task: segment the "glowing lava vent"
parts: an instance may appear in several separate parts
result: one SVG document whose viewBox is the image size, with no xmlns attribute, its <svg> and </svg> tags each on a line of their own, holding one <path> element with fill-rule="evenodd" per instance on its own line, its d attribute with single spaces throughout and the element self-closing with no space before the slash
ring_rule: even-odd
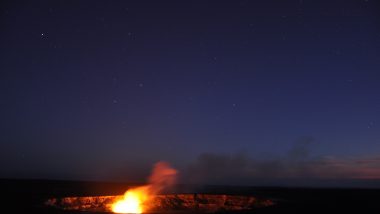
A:
<svg viewBox="0 0 380 214">
<path fill-rule="evenodd" d="M 116 201 L 112 204 L 111 208 L 114 213 L 130 213 L 139 214 L 145 212 L 149 207 L 145 205 L 156 195 L 165 189 L 170 188 L 175 182 L 177 171 L 169 166 L 169 164 L 165 162 L 159 162 L 155 164 L 152 174 L 149 179 L 149 184 L 144 186 L 139 187 L 128 190 L 121 199 Z"/>
<path fill-rule="evenodd" d="M 112 211 L 116 213 L 134 213 L 139 214 L 143 212 L 143 205 L 144 203 L 148 198 L 147 192 L 142 188 L 135 188 L 137 189 L 132 189 L 127 191 L 122 199 L 115 202 L 112 206 Z"/>
</svg>

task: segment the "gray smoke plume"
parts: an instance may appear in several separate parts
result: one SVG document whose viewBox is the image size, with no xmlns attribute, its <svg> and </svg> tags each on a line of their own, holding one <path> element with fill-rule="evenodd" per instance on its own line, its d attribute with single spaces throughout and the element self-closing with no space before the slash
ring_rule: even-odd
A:
<svg viewBox="0 0 380 214">
<path fill-rule="evenodd" d="M 281 157 L 264 160 L 255 159 L 244 154 L 225 154 L 203 153 L 182 172 L 182 182 L 200 184 L 224 184 L 247 185 L 271 185 L 285 183 L 291 181 L 298 185 L 299 181 L 330 180 L 380 178 L 380 158 L 376 157 L 368 158 L 357 158 L 347 159 L 328 156 L 320 157 L 313 157 L 310 149 L 314 141 L 312 137 L 306 137 L 298 140 L 285 156 Z"/>
</svg>

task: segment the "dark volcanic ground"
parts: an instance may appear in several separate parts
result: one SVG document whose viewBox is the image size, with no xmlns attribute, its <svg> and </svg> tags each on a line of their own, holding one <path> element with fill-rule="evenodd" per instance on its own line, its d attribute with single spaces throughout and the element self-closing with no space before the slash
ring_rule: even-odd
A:
<svg viewBox="0 0 380 214">
<path fill-rule="evenodd" d="M 380 189 L 333 189 L 291 188 L 257 187 L 208 186 L 197 187 L 179 186 L 176 191 L 183 193 L 190 193 L 194 192 L 201 193 L 251 195 L 262 198 L 275 200 L 276 205 L 271 207 L 257 209 L 249 212 L 252 213 L 329 213 L 333 212 L 338 213 L 380 213 Z M 1 213 L 42 213 L 65 214 L 82 213 L 57 210 L 44 206 L 44 201 L 49 198 L 55 197 L 76 196 L 109 195 L 113 195 L 122 194 L 126 189 L 132 185 L 117 183 L 85 182 L 60 181 L 20 180 L 0 180 L 1 192 Z"/>
</svg>

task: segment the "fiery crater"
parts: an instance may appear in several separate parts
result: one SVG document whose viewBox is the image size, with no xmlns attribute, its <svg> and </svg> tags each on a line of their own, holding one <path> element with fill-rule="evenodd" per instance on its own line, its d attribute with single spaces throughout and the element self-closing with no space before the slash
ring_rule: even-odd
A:
<svg viewBox="0 0 380 214">
<path fill-rule="evenodd" d="M 148 196 L 147 191 L 143 188 L 135 188 L 137 189 L 132 189 L 127 191 L 124 195 L 122 199 L 118 200 L 114 203 L 112 204 L 111 209 L 114 213 L 134 213 L 138 214 L 143 213 L 144 209 L 144 203 L 148 200 Z"/>
<path fill-rule="evenodd" d="M 199 194 L 166 194 L 162 195 L 163 190 L 168 190 L 175 182 L 177 171 L 164 162 L 160 162 L 155 165 L 149 180 L 149 184 L 127 190 L 123 196 L 100 196 L 78 197 L 52 198 L 44 203 L 49 206 L 65 210 L 72 210 L 90 212 L 100 212 L 131 213 L 137 214 L 146 213 L 167 213 L 181 211 L 202 212 L 211 213 L 221 211 L 237 211 L 250 210 L 254 208 L 272 206 L 274 203 L 270 200 L 264 200 L 256 198 L 252 196 L 225 195 Z"/>
<path fill-rule="evenodd" d="M 159 194 L 163 190 L 169 188 L 174 185 L 176 179 L 177 171 L 171 167 L 168 163 L 164 162 L 159 162 L 155 164 L 155 165 L 151 175 L 149 179 L 149 184 L 144 186 L 128 190 L 121 199 L 112 204 L 111 208 L 113 212 L 118 213 L 134 213 L 139 214 L 144 212 L 145 208 L 144 204 L 148 203 L 152 198 L 152 196 Z"/>
<path fill-rule="evenodd" d="M 147 202 L 139 204 L 136 207 L 127 205 L 131 208 L 124 209 L 124 205 L 120 204 L 120 210 L 114 210 L 117 204 L 124 199 L 123 196 L 97 196 L 77 197 L 51 198 L 45 202 L 46 205 L 60 209 L 70 211 L 80 211 L 93 213 L 97 212 L 102 213 L 116 212 L 114 213 L 132 213 L 142 211 L 139 213 L 161 213 L 174 214 L 179 212 L 184 213 L 204 213 L 229 212 L 247 211 L 264 207 L 273 206 L 275 203 L 271 200 L 259 198 L 253 196 L 245 195 L 208 194 L 169 194 L 152 196 Z"/>
</svg>

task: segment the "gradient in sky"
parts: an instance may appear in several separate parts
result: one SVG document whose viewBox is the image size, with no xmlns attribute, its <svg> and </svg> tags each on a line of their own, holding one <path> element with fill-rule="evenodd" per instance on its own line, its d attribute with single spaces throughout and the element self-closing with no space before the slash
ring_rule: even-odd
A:
<svg viewBox="0 0 380 214">
<path fill-rule="evenodd" d="M 0 12 L 0 68 L 1 72 L 0 85 L 1 105 L 0 118 L 0 173 L 1 177 L 106 180 L 140 180 L 147 176 L 153 163 L 160 160 L 169 161 L 186 175 L 199 175 L 189 180 L 226 183 L 252 183 L 252 178 L 335 178 L 380 178 L 380 4 L 374 0 L 345 0 L 315 1 L 303 0 L 281 1 L 10 1 L 2 2 Z"/>
</svg>

